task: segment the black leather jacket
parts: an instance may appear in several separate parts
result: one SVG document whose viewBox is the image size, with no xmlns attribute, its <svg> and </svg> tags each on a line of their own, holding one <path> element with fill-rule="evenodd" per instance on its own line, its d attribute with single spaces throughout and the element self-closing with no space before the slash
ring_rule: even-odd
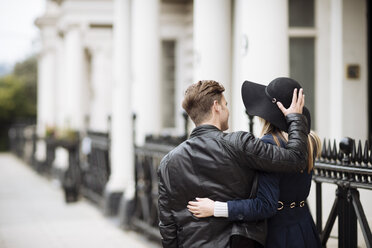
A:
<svg viewBox="0 0 372 248">
<path fill-rule="evenodd" d="M 229 239 L 232 234 L 239 234 L 254 239 L 261 243 L 265 242 L 265 225 L 261 222 L 231 222 L 224 218 L 211 217 L 198 219 L 191 214 L 186 207 L 188 202 L 196 197 L 208 197 L 214 200 L 223 201 L 248 198 L 251 192 L 252 182 L 255 175 L 254 170 L 273 172 L 298 172 L 306 168 L 307 148 L 307 127 L 306 118 L 300 114 L 291 114 L 286 117 L 289 127 L 289 140 L 286 148 L 282 148 L 261 142 L 250 133 L 244 132 L 224 133 L 212 125 L 204 125 L 196 127 L 192 132 L 190 138 L 168 153 L 162 160 L 158 170 L 159 180 L 159 197 L 158 201 L 160 222 L 159 226 L 162 239 L 163 247 L 179 247 L 192 248 L 209 247 L 218 248 L 229 247 Z"/>
</svg>

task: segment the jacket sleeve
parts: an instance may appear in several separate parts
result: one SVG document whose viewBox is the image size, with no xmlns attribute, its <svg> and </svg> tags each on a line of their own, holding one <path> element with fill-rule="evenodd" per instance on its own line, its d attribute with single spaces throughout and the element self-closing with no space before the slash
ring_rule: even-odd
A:
<svg viewBox="0 0 372 248">
<path fill-rule="evenodd" d="M 255 138 L 251 133 L 243 132 L 236 133 L 234 137 L 230 135 L 229 142 L 234 148 L 240 161 L 245 165 L 260 171 L 273 172 L 299 172 L 305 169 L 307 165 L 307 121 L 305 116 L 301 114 L 290 114 L 286 116 L 287 123 L 289 124 L 288 133 L 288 142 L 285 148 L 275 146 L 270 144 L 266 144 L 260 140 Z"/>
<path fill-rule="evenodd" d="M 279 197 L 279 176 L 271 173 L 259 173 L 258 181 L 258 185 L 257 196 L 253 199 L 235 200 L 227 202 L 228 206 L 228 219 L 232 221 L 255 221 L 265 219 L 271 217 L 276 213 L 277 209 L 277 205 Z"/>
<path fill-rule="evenodd" d="M 158 184 L 159 195 L 158 199 L 159 223 L 159 228 L 162 239 L 162 244 L 164 248 L 178 248 L 177 231 L 177 226 L 170 208 L 170 196 L 166 187 L 167 183 L 167 172 L 165 164 L 164 159 L 163 159 L 158 170 L 159 183 Z"/>
</svg>

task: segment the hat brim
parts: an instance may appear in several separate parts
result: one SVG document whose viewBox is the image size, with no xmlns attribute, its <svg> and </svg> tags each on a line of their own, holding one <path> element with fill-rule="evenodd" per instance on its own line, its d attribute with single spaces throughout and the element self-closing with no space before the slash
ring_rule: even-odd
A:
<svg viewBox="0 0 372 248">
<path fill-rule="evenodd" d="M 248 114 L 254 116 L 258 116 L 266 120 L 282 131 L 288 132 L 288 126 L 285 117 L 281 111 L 278 107 L 277 104 L 272 102 L 270 98 L 266 95 L 265 90 L 266 86 L 264 85 L 248 81 L 245 81 L 242 86 L 241 92 L 244 105 Z M 309 110 L 305 106 L 303 109 L 303 113 L 307 119 L 308 123 L 308 133 L 310 133 L 311 123 L 311 118 Z M 287 108 L 290 106 L 284 106 Z"/>
</svg>

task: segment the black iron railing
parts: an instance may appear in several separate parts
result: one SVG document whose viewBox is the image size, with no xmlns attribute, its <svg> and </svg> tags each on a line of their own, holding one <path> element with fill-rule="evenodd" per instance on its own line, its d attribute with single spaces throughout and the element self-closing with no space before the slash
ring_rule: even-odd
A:
<svg viewBox="0 0 372 248">
<path fill-rule="evenodd" d="M 11 127 L 8 132 L 9 141 L 10 145 L 10 150 L 16 155 L 30 164 L 34 164 L 36 145 L 37 138 L 36 137 L 36 125 L 30 125 L 29 123 L 25 124 L 16 124 Z"/>
<path fill-rule="evenodd" d="M 157 170 L 161 160 L 164 156 L 174 148 L 187 139 L 188 127 L 188 116 L 186 112 L 183 113 L 184 123 L 184 135 L 176 137 L 168 135 L 158 136 L 150 135 L 146 136 L 145 145 L 140 147 L 134 145 L 135 149 L 135 196 L 130 208 L 131 210 L 126 212 L 125 225 L 127 225 L 138 229 L 146 235 L 155 240 L 160 240 L 160 234 L 158 228 L 159 219 L 158 216 L 158 181 Z M 136 115 L 133 115 L 133 126 L 135 126 Z M 135 133 L 134 131 L 133 137 L 135 137 Z"/>
<path fill-rule="evenodd" d="M 315 170 L 313 179 L 316 185 L 316 225 L 321 237 L 322 246 L 326 245 L 333 227 L 338 217 L 338 236 L 340 248 L 357 248 L 357 223 L 359 222 L 366 245 L 372 248 L 372 237 L 370 228 L 359 197 L 359 189 L 372 190 L 372 152 L 367 140 L 363 147 L 359 140 L 358 145 L 351 138 L 344 138 L 337 147 L 336 142 L 324 141 L 321 158 L 315 162 Z M 46 159 L 34 167 L 39 171 L 50 172 L 55 156 L 55 148 L 60 147 L 66 148 L 69 155 L 68 168 L 63 174 L 61 179 L 67 202 L 72 202 L 77 200 L 80 192 L 95 202 L 102 200 L 105 186 L 109 179 L 111 171 L 109 158 L 110 142 L 108 133 L 87 132 L 86 137 L 89 141 L 89 152 L 85 153 L 80 151 L 79 133 L 74 135 L 75 139 L 58 139 L 51 137 L 46 139 Z M 135 198 L 133 202 L 133 210 L 130 217 L 130 224 L 139 229 L 144 233 L 159 240 L 157 207 L 158 187 L 157 169 L 162 158 L 172 149 L 186 139 L 186 135 L 181 137 L 161 136 L 148 136 L 144 146 L 135 148 Z M 36 137 L 35 126 L 17 125 L 11 128 L 9 132 L 10 143 L 12 152 L 30 164 L 35 164 Z M 324 227 L 322 221 L 322 183 L 333 184 L 337 186 L 334 202 L 328 218 Z"/>
<path fill-rule="evenodd" d="M 331 231 L 337 217 L 338 217 L 339 243 L 340 248 L 349 248 L 357 247 L 357 221 L 359 221 L 367 247 L 371 247 L 372 241 L 371 232 L 361 202 L 360 202 L 358 189 L 372 189 L 372 156 L 367 141 L 364 147 L 364 153 L 362 150 L 361 141 L 357 147 L 352 139 L 344 139 L 340 144 L 340 149 L 337 149 L 336 143 L 331 147 L 330 143 L 323 145 L 322 157 L 315 163 L 315 171 L 313 179 L 316 184 L 316 219 L 317 227 L 321 236 L 322 245 L 326 246 Z M 144 147 L 136 147 L 135 154 L 135 178 L 136 184 L 135 211 L 131 219 L 132 223 L 147 234 L 153 237 L 159 238 L 158 227 L 157 204 L 157 176 L 156 172 L 161 159 L 165 155 L 178 144 L 183 140 L 180 139 L 171 141 L 164 139 L 154 142 L 154 138 L 150 138 Z M 322 183 L 329 183 L 337 185 L 336 198 L 324 229 L 322 227 Z"/>
<path fill-rule="evenodd" d="M 110 142 L 109 133 L 88 131 L 86 136 L 83 140 L 83 146 L 88 146 L 88 151 L 83 150 L 82 155 L 81 170 L 82 168 L 82 186 L 81 190 L 84 196 L 97 203 L 101 202 L 106 184 L 108 182 L 111 172 L 110 162 L 109 159 Z"/>
<path fill-rule="evenodd" d="M 59 177 L 65 193 L 66 202 L 72 202 L 77 201 L 79 194 L 79 190 L 81 179 L 81 174 L 79 164 L 79 135 L 75 131 L 73 139 L 63 138 L 57 138 L 53 136 L 44 139 L 46 146 L 46 154 L 45 161 L 37 161 L 35 157 L 36 149 L 36 144 L 39 139 L 36 134 L 36 126 L 27 124 L 18 124 L 11 127 L 9 131 L 9 138 L 12 152 L 23 160 L 28 164 L 32 165 L 37 172 L 50 176 L 53 174 L 52 169 L 53 171 L 52 165 L 55 159 L 55 151 L 57 147 L 64 147 L 68 152 L 68 166 L 66 170 L 62 172 L 58 172 L 55 176 Z"/>
<path fill-rule="evenodd" d="M 137 229 L 139 229 L 147 235 L 154 239 L 160 240 L 160 234 L 158 230 L 158 225 L 159 221 L 158 216 L 158 181 L 157 170 L 161 160 L 164 156 L 176 146 L 186 139 L 183 137 L 156 137 L 148 136 L 144 146 L 135 148 L 135 189 L 134 210 L 130 219 L 130 224 Z"/>
<path fill-rule="evenodd" d="M 359 222 L 365 242 L 368 248 L 372 246 L 372 237 L 370 228 L 362 205 L 360 201 L 358 189 L 363 189 L 372 190 L 372 158 L 371 149 L 366 140 L 363 151 L 361 142 L 359 141 L 357 146 L 352 138 L 344 138 L 339 144 L 338 149 L 334 140 L 332 148 L 330 141 L 324 141 L 321 157 L 315 164 L 315 173 L 313 179 L 316 184 L 316 222 L 317 228 L 321 236 L 321 243 L 325 247 L 329 237 L 333 226 L 334 226 L 337 216 L 338 220 L 338 243 L 340 248 L 357 248 L 357 222 Z M 323 230 L 322 225 L 322 183 L 328 183 L 337 185 L 337 188 L 334 202 L 327 221 Z"/>
<path fill-rule="evenodd" d="M 44 138 L 45 146 L 45 160 L 41 161 L 35 160 L 33 164 L 33 166 L 37 172 L 44 174 L 49 176 L 53 174 L 53 163 L 55 159 L 56 153 L 57 143 L 55 138 L 53 137 L 46 137 L 48 138 Z M 39 140 L 38 138 L 35 139 Z M 36 153 L 36 148 L 35 151 Z"/>
<path fill-rule="evenodd" d="M 68 166 L 66 170 L 62 173 L 62 177 L 61 182 L 64 190 L 65 196 L 65 200 L 67 203 L 74 202 L 78 201 L 80 193 L 81 177 L 81 173 L 79 155 L 79 143 L 78 134 L 76 134 L 76 139 L 67 140 L 69 139 L 56 140 L 55 147 L 62 147 L 68 151 Z"/>
</svg>

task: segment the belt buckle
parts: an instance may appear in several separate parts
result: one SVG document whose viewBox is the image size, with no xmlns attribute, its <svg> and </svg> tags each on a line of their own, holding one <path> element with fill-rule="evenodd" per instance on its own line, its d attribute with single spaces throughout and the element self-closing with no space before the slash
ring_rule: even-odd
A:
<svg viewBox="0 0 372 248">
<path fill-rule="evenodd" d="M 293 201 L 290 205 L 290 207 L 291 209 L 295 207 L 296 205 L 295 201 L 294 203 Z"/>
<path fill-rule="evenodd" d="M 304 207 L 305 203 L 305 201 L 301 201 L 299 205 L 301 208 Z"/>
<path fill-rule="evenodd" d="M 282 210 L 284 207 L 284 205 L 282 201 L 278 201 L 278 204 L 282 206 L 280 206 L 276 209 L 278 210 Z"/>
</svg>

